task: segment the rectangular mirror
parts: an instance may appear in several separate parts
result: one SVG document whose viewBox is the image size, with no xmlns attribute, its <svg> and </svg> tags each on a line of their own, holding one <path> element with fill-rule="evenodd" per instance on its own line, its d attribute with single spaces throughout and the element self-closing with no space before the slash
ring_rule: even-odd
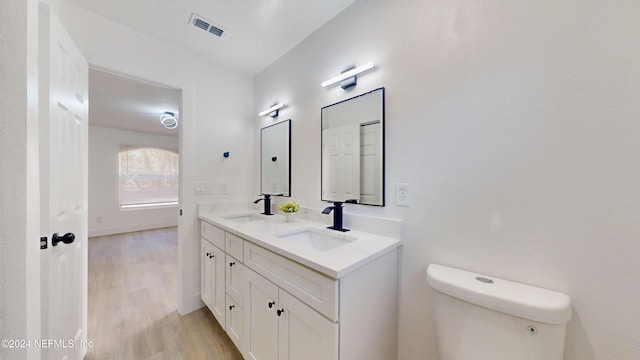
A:
<svg viewBox="0 0 640 360">
<path fill-rule="evenodd" d="M 261 194 L 269 195 L 290 196 L 291 172 L 290 149 L 291 151 L 291 120 L 287 120 L 261 129 Z"/>
<path fill-rule="evenodd" d="M 321 158 L 322 186 L 321 200 L 325 201 L 340 202 L 355 200 L 360 204 L 381 206 L 385 206 L 384 185 L 384 88 L 379 88 L 352 98 L 321 108 L 322 146 Z"/>
</svg>

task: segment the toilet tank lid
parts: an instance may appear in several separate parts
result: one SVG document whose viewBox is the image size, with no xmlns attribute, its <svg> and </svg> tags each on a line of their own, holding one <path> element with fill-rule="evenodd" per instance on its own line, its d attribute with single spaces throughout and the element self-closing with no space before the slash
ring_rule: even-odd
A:
<svg viewBox="0 0 640 360">
<path fill-rule="evenodd" d="M 518 283 L 485 275 L 435 264 L 430 264 L 427 269 L 427 281 L 432 288 L 443 293 L 470 303 L 514 316 L 549 324 L 566 324 L 571 318 L 572 313 L 570 299 L 568 295 L 559 292 Z"/>
</svg>

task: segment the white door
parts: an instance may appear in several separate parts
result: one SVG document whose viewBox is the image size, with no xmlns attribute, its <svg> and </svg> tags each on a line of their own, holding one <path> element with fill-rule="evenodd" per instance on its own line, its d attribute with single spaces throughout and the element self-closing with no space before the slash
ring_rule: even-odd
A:
<svg viewBox="0 0 640 360">
<path fill-rule="evenodd" d="M 49 237 L 48 248 L 41 251 L 42 321 L 42 338 L 51 341 L 51 346 L 42 349 L 43 359 L 82 359 L 87 349 L 87 198 L 88 118 L 88 64 L 57 18 L 46 5 L 41 4 L 39 11 L 39 81 L 40 121 L 41 229 Z M 53 233 L 59 234 L 61 238 L 53 239 Z"/>
<path fill-rule="evenodd" d="M 382 146 L 381 141 L 382 137 L 381 132 L 381 121 L 376 121 L 361 125 L 361 163 L 361 177 L 360 202 L 367 204 L 383 204 L 382 196 L 383 192 L 382 183 L 382 177 L 379 175 L 383 173 L 382 169 L 383 165 Z"/>
<path fill-rule="evenodd" d="M 323 142 L 322 167 L 323 171 L 322 178 L 322 184 L 323 200 L 330 201 L 360 200 L 360 126 L 356 124 L 339 127 L 325 129 L 322 134 Z"/>
</svg>

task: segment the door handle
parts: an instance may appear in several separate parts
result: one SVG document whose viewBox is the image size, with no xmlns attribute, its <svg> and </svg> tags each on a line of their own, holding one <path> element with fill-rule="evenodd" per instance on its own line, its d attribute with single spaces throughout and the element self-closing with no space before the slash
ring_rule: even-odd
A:
<svg viewBox="0 0 640 360">
<path fill-rule="evenodd" d="M 52 237 L 52 246 L 56 246 L 59 242 L 62 242 L 66 244 L 70 244 L 74 242 L 76 236 L 72 233 L 67 233 L 62 236 L 61 237 L 58 233 L 54 233 Z"/>
</svg>

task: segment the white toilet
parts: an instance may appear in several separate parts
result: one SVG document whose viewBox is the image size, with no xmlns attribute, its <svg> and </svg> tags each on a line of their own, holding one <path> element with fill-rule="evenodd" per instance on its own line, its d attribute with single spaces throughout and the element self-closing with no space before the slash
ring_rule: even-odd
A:
<svg viewBox="0 0 640 360">
<path fill-rule="evenodd" d="M 435 290 L 433 303 L 439 360 L 563 360 L 566 324 L 571 318 L 571 308 L 570 297 L 561 293 L 440 265 L 430 264 L 427 270 L 427 282 Z"/>
</svg>

